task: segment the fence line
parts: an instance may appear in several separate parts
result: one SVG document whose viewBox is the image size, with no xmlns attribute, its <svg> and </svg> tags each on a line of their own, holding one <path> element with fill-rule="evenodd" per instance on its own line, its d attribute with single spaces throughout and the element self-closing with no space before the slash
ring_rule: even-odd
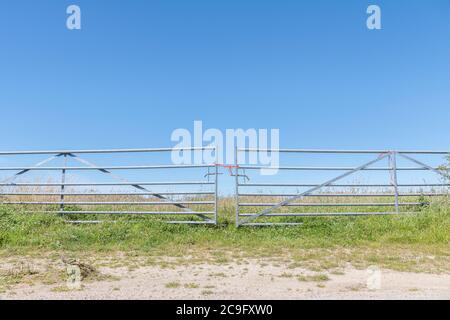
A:
<svg viewBox="0 0 450 320">
<path fill-rule="evenodd" d="M 73 215 L 144 215 L 167 216 L 169 223 L 198 224 L 218 224 L 218 178 L 219 172 L 218 151 L 214 146 L 207 147 L 132 149 L 32 151 L 0 151 L 1 157 L 14 156 L 23 157 L 45 155 L 51 156 L 31 166 L 1 166 L 0 172 L 18 171 L 14 174 L 0 181 L 0 202 L 5 205 L 26 207 L 28 212 L 56 213 L 69 217 Z M 336 150 L 235 148 L 235 165 L 226 166 L 234 176 L 236 209 L 235 218 L 236 226 L 295 225 L 300 223 L 279 218 L 302 217 L 337 216 L 387 215 L 406 213 L 402 208 L 413 211 L 428 204 L 428 200 L 422 197 L 441 197 L 449 195 L 448 168 L 429 165 L 417 159 L 418 155 L 450 155 L 450 151 Z M 374 158 L 357 166 L 278 166 L 277 170 L 290 173 L 323 172 L 336 172 L 336 176 L 319 183 L 307 183 L 302 180 L 266 182 L 251 181 L 255 171 L 272 168 L 259 165 L 239 164 L 238 160 L 240 153 L 277 152 L 281 154 L 298 154 L 373 155 Z M 177 165 L 170 163 L 135 165 L 100 166 L 84 158 L 84 155 L 94 154 L 162 154 L 175 151 L 199 151 L 210 150 L 216 154 L 216 163 Z M 177 181 L 159 180 L 132 181 L 121 176 L 116 172 L 162 172 L 176 174 Z M 347 183 L 344 179 L 358 172 L 389 173 L 389 181 L 380 183 Z M 442 182 L 402 182 L 398 176 L 400 172 L 431 172 L 446 179 Z M 96 171 L 112 178 L 114 182 L 91 181 L 83 182 L 68 182 L 68 172 Z M 60 172 L 59 182 L 43 182 L 15 181 L 29 172 Z M 134 191 L 79 191 L 78 187 L 132 187 Z M 427 188 L 431 190 L 417 192 L 405 191 L 405 187 Z M 194 179 L 186 177 L 186 170 L 198 170 Z M 48 167 L 48 163 L 61 158 L 63 165 Z M 302 191 L 281 191 L 276 188 L 308 188 Z M 398 158 L 408 162 L 408 166 L 398 166 Z M 310 212 L 312 208 L 325 208 L 327 212 Z M 146 210 L 141 207 L 159 207 L 165 210 Z M 331 208 L 349 208 L 341 212 L 332 212 Z M 363 202 L 350 202 L 355 198 L 367 199 Z M 264 188 L 258 192 L 247 190 L 256 187 Z M 68 166 L 69 160 L 77 162 L 77 166 Z M 72 220 L 67 220 L 84 224 L 85 220 Z M 375 165 L 387 160 L 387 165 Z M 173 190 L 155 190 L 164 187 Z M 85 198 L 96 196 L 95 201 Z M 27 190 L 30 186 L 38 189 Z M 335 188 L 345 188 L 336 192 Z M 346 202 L 336 201 L 343 198 Z M 351 208 L 360 208 L 353 212 Z M 334 190 L 323 190 L 330 187 Z M 332 202 L 324 201 L 331 198 Z M 352 188 L 351 193 L 346 188 Z"/>
<path fill-rule="evenodd" d="M 299 149 L 271 149 L 235 148 L 235 182 L 236 226 L 296 225 L 300 222 L 284 221 L 271 221 L 269 217 L 280 217 L 284 218 L 295 217 L 346 216 L 379 215 L 390 215 L 404 213 L 401 208 L 405 207 L 409 209 L 426 205 L 428 201 L 416 201 L 400 202 L 405 197 L 436 197 L 448 195 L 449 183 L 420 183 L 399 183 L 397 172 L 424 171 L 430 171 L 442 177 L 447 178 L 448 168 L 430 166 L 412 157 L 411 155 L 449 155 L 450 151 L 403 151 L 381 150 L 321 150 Z M 250 165 L 240 165 L 237 160 L 242 153 L 251 153 L 274 152 L 297 154 L 326 154 L 349 155 L 364 154 L 377 156 L 371 160 L 354 167 L 322 166 L 279 166 L 274 169 L 287 172 L 323 171 L 340 172 L 333 178 L 320 183 L 256 182 L 257 183 L 248 182 L 252 176 L 251 172 L 263 169 L 273 169 L 269 167 Z M 341 181 L 357 172 L 390 172 L 390 182 L 374 184 L 352 184 Z M 340 208 L 338 207 L 384 208 L 389 210 L 383 210 L 356 212 L 301 212 L 302 208 Z M 349 197 L 356 199 L 369 197 L 385 199 L 389 197 L 394 200 L 391 202 L 357 202 L 347 203 L 337 202 L 335 198 L 344 198 Z M 417 187 L 428 188 L 439 187 L 446 188 L 445 192 L 400 192 L 402 187 Z M 294 187 L 310 189 L 296 193 L 271 192 L 274 187 L 290 188 Z M 413 167 L 398 167 L 397 162 L 400 157 L 416 165 Z M 352 192 L 323 191 L 324 188 L 352 188 Z M 315 199 L 329 198 L 334 201 L 328 203 L 305 201 L 310 198 Z M 388 167 L 377 167 L 371 166 L 388 159 Z M 277 201 L 257 202 L 253 199 L 265 199 L 270 198 L 282 198 Z M 264 189 L 257 192 L 241 191 L 253 187 L 261 187 Z M 373 188 L 383 188 L 388 188 L 390 192 L 374 192 Z M 370 189 L 362 192 L 355 191 L 360 188 Z M 291 208 L 289 212 L 282 212 L 286 208 Z M 250 212 L 243 210 L 254 208 Z M 264 222 L 255 222 L 263 218 Z M 263 210 L 258 211 L 261 206 Z"/>
<path fill-rule="evenodd" d="M 217 192 L 218 172 L 215 164 L 188 165 L 162 164 L 158 165 L 137 165 L 99 166 L 81 157 L 80 154 L 105 154 L 164 153 L 176 151 L 194 151 L 211 150 L 217 155 L 216 147 L 184 148 L 123 149 L 97 150 L 67 150 L 45 151 L 10 151 L 0 152 L 0 156 L 18 156 L 23 157 L 33 155 L 50 155 L 52 156 L 31 166 L 0 167 L 0 171 L 18 171 L 13 175 L 0 181 L 0 191 L 1 203 L 5 205 L 22 205 L 32 209 L 26 212 L 58 213 L 65 216 L 74 215 L 149 215 L 170 216 L 168 222 L 172 223 L 195 224 L 217 224 Z M 111 171 L 123 171 L 127 172 L 139 170 L 139 172 L 146 170 L 155 171 L 160 170 L 171 171 L 176 169 L 178 178 L 183 176 L 184 169 L 206 169 L 194 180 L 166 181 L 150 181 L 134 182 L 128 180 Z M 97 171 L 114 179 L 114 182 L 87 182 L 75 183 L 66 181 L 68 171 Z M 17 178 L 34 171 L 61 171 L 60 183 L 14 182 Z M 83 186 L 93 186 L 130 187 L 139 191 L 129 192 L 100 192 L 96 191 L 84 192 L 67 190 L 68 187 L 80 187 Z M 66 199 L 70 197 L 88 197 L 90 196 L 129 197 L 133 196 L 139 201 L 128 201 L 113 199 L 107 199 L 103 201 L 88 201 L 84 200 L 70 201 Z M 18 200 L 14 197 L 48 197 L 57 196 L 59 200 L 46 201 Z M 139 207 L 142 206 L 157 206 L 165 210 L 154 211 L 128 210 L 132 207 Z M 178 188 L 182 186 L 190 190 L 159 191 L 149 190 L 149 186 L 155 187 Z M 43 166 L 58 158 L 64 161 L 64 166 Z M 18 187 L 39 187 L 39 191 L 17 191 Z M 68 159 L 78 162 L 81 166 L 67 166 Z M 114 207 L 127 206 L 120 210 L 109 209 L 105 210 L 104 206 Z M 59 191 L 46 191 L 41 188 L 58 187 Z M 101 210 L 90 210 L 90 206 L 99 206 Z M 176 216 L 184 217 L 182 220 L 172 220 Z M 173 199 L 173 197 L 189 197 L 184 199 Z M 148 197 L 157 199 L 157 201 L 149 201 Z M 207 191 L 200 189 L 205 187 L 209 187 Z M 167 208 L 177 208 L 168 212 Z M 13 188 L 15 191 L 4 190 Z M 211 168 L 216 168 L 211 174 Z M 211 197 L 208 199 L 201 199 L 204 197 Z M 195 211 L 191 206 L 196 206 Z M 75 209 L 70 207 L 75 205 Z"/>
</svg>

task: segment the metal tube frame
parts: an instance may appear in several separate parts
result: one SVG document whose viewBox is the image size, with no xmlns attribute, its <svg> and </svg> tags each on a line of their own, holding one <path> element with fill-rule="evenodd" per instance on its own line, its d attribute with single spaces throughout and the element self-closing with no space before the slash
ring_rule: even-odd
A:
<svg viewBox="0 0 450 320">
<path fill-rule="evenodd" d="M 441 168 L 435 168 L 415 159 L 410 156 L 415 154 L 436 155 L 449 155 L 450 151 L 403 151 L 381 150 L 320 150 L 298 149 L 260 149 L 236 148 L 235 157 L 236 226 L 261 226 L 280 225 L 280 223 L 270 222 L 254 222 L 260 217 L 308 217 L 341 216 L 388 215 L 407 213 L 399 211 L 401 207 L 411 207 L 423 205 L 423 202 L 400 202 L 401 197 L 424 196 L 448 196 L 449 183 L 398 184 L 397 171 L 405 171 L 426 170 L 434 172 L 445 177 Z M 319 184 L 283 183 L 248 183 L 239 181 L 240 170 L 258 170 L 265 167 L 259 166 L 238 166 L 238 152 L 269 152 L 315 154 L 374 154 L 378 157 L 355 168 L 343 167 L 311 167 L 283 166 L 278 168 L 279 170 L 296 171 L 346 171 L 332 179 Z M 283 207 L 393 207 L 395 211 L 377 212 L 355 212 L 294 213 L 275 212 Z M 359 171 L 390 171 L 391 179 L 390 184 L 338 184 L 340 180 Z M 296 202 L 306 198 L 323 197 L 393 197 L 393 203 L 328 203 Z M 263 193 L 239 192 L 242 187 L 308 187 L 306 191 L 298 193 Z M 350 187 L 354 188 L 363 187 L 384 187 L 394 189 L 389 192 L 342 193 L 320 192 L 325 187 Z M 446 192 L 407 193 L 398 191 L 400 187 L 446 187 Z M 253 197 L 279 197 L 284 199 L 277 203 L 241 202 L 242 196 L 249 200 Z M 397 155 L 412 162 L 420 167 L 397 167 Z M 269 207 L 259 212 L 247 213 L 242 213 L 240 207 Z M 370 167 L 374 164 L 386 158 L 390 161 L 388 167 Z M 281 225 L 298 225 L 299 223 L 282 222 Z"/>
<path fill-rule="evenodd" d="M 59 187 L 60 192 L 13 192 L 1 190 L 2 204 L 13 205 L 55 205 L 56 210 L 39 212 L 57 213 L 62 215 L 77 214 L 118 214 L 198 216 L 201 220 L 166 221 L 170 223 L 195 224 L 217 224 L 218 218 L 218 151 L 214 146 L 198 148 L 174 148 L 95 150 L 23 151 L 14 151 L 0 152 L 0 156 L 21 155 L 53 155 L 31 167 L 0 167 L 0 171 L 17 170 L 18 172 L 6 179 L 0 181 L 0 187 L 17 187 L 24 186 L 47 187 Z M 262 149 L 242 149 L 235 147 L 234 177 L 235 181 L 236 226 L 297 225 L 302 223 L 253 222 L 261 217 L 300 217 L 382 215 L 399 214 L 401 207 L 411 207 L 425 204 L 421 202 L 400 202 L 401 197 L 424 196 L 447 196 L 450 183 L 399 184 L 397 176 L 397 171 L 431 171 L 444 177 L 443 169 L 430 166 L 412 157 L 413 154 L 449 155 L 450 151 L 420 151 L 354 150 Z M 238 160 L 238 152 L 266 152 L 328 154 L 374 154 L 379 156 L 373 160 L 357 167 L 304 167 L 296 166 L 280 167 L 279 170 L 306 171 L 345 171 L 332 179 L 319 184 L 279 183 L 249 183 L 246 171 L 257 170 L 264 168 L 260 166 L 239 165 Z M 79 154 L 147 153 L 175 151 L 214 150 L 217 161 L 213 164 L 191 165 L 167 165 L 113 166 L 98 166 L 80 157 Z M 208 180 L 186 181 L 156 181 L 130 182 L 111 170 L 132 170 L 189 169 L 192 168 L 206 168 Z M 279 213 L 274 211 L 284 207 L 394 207 L 395 211 L 377 212 L 338 212 L 316 213 Z M 109 211 L 91 210 L 67 211 L 67 205 L 81 205 L 88 206 L 113 205 L 150 206 L 154 205 L 176 207 L 177 211 Z M 391 181 L 387 184 L 339 184 L 335 182 L 360 171 L 390 171 Z M 114 178 L 118 182 L 104 183 L 99 182 L 79 183 L 67 182 L 66 172 L 70 170 L 92 170 L 99 171 Z M 307 197 L 392 197 L 395 202 L 372 203 L 317 203 L 311 202 L 297 203 Z M 42 183 L 14 182 L 14 180 L 29 171 L 61 170 L 61 183 Z M 153 196 L 159 201 L 67 201 L 68 196 Z M 139 191 L 133 192 L 67 192 L 68 186 L 131 186 Z M 392 188 L 390 192 L 374 193 L 330 193 L 320 192 L 323 187 L 381 187 Z M 240 188 L 257 186 L 266 187 L 306 187 L 310 189 L 300 193 L 241 193 Z M 147 188 L 150 186 L 212 186 L 212 190 L 204 191 L 155 192 Z M 6 196 L 58 196 L 60 201 L 5 201 Z M 400 187 L 445 187 L 447 192 L 401 193 Z M 286 198 L 277 203 L 265 203 L 241 202 L 241 197 L 278 197 Z M 211 201 L 187 201 L 170 199 L 168 196 L 182 197 L 187 195 L 211 195 L 215 198 Z M 397 155 L 413 163 L 419 167 L 397 167 Z M 240 207 L 268 207 L 260 212 L 250 213 L 241 213 Z M 64 156 L 64 165 L 60 167 L 43 167 L 47 163 Z M 188 205 L 204 205 L 211 206 L 213 210 L 203 211 L 192 210 Z M 385 158 L 389 159 L 389 167 L 370 167 Z M 84 166 L 66 166 L 69 158 L 80 163 Z M 215 176 L 213 180 L 208 179 L 211 174 Z M 210 167 L 215 167 L 211 173 Z"/>
<path fill-rule="evenodd" d="M 85 159 L 81 158 L 78 154 L 103 154 L 126 153 L 152 153 L 178 151 L 194 151 L 213 150 L 218 157 L 217 149 L 213 146 L 195 148 L 191 147 L 183 148 L 126 149 L 106 150 L 70 150 L 48 151 L 14 151 L 0 152 L 0 156 L 51 155 L 51 157 L 30 167 L 1 167 L 0 170 L 15 170 L 20 171 L 10 177 L 0 181 L 0 187 L 13 187 L 28 186 L 43 187 L 52 186 L 60 188 L 60 192 L 7 192 L 0 188 L 0 204 L 13 205 L 55 205 L 56 210 L 35 210 L 30 212 L 56 213 L 61 215 L 80 214 L 108 214 L 115 215 L 125 214 L 185 216 L 197 216 L 201 221 L 194 220 L 166 221 L 170 223 L 193 224 L 217 224 L 218 196 L 218 169 L 216 164 L 186 165 L 168 165 L 116 166 L 102 167 L 96 165 Z M 212 181 L 171 181 L 155 182 L 150 181 L 140 182 L 131 182 L 116 174 L 110 170 L 154 170 L 165 169 L 170 170 L 175 169 L 210 168 L 215 166 L 215 172 L 208 175 L 216 175 Z M 122 205 L 143 206 L 152 206 L 175 207 L 177 211 L 120 211 L 81 210 L 75 211 L 67 210 L 67 205 L 75 205 L 92 206 L 107 205 L 118 206 Z M 66 174 L 68 170 L 96 170 L 110 176 L 118 182 L 104 183 L 68 183 Z M 16 178 L 28 172 L 39 170 L 61 170 L 61 183 L 14 183 Z M 159 201 L 119 201 L 67 201 L 67 196 L 108 196 L 106 195 L 153 196 Z M 67 186 L 131 186 L 140 192 L 111 192 L 107 193 L 87 192 L 67 192 Z M 210 191 L 196 191 L 192 190 L 173 192 L 158 192 L 150 190 L 145 186 L 168 186 L 172 187 L 179 186 L 212 186 Z M 59 201 L 8 201 L 7 197 L 15 195 L 26 196 L 59 196 Z M 197 196 L 213 196 L 212 200 L 198 201 L 172 200 L 166 196 Z M 47 163 L 59 157 L 64 157 L 64 165 L 60 167 L 42 167 Z M 81 163 L 83 167 L 72 167 L 66 165 L 69 158 Z M 197 205 L 206 206 L 211 209 L 193 210 L 186 205 Z"/>
</svg>

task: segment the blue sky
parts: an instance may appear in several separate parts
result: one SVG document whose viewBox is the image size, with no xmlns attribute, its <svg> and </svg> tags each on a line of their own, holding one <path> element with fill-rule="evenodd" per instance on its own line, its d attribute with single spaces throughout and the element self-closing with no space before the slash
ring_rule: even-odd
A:
<svg viewBox="0 0 450 320">
<path fill-rule="evenodd" d="M 263 128 L 280 130 L 281 148 L 386 149 L 449 149 L 450 91 L 450 2 L 442 0 L 428 1 L 359 1 L 191 0 L 125 1 L 101 0 L 41 1 L 5 0 L 0 3 L 0 150 L 172 147 L 171 132 L 178 128 L 193 129 L 193 120 L 202 120 L 205 129 Z M 80 5 L 82 13 L 82 30 L 69 31 L 66 27 L 66 7 L 71 4 Z M 366 10 L 369 4 L 378 4 L 382 11 L 382 31 L 366 29 Z"/>
<path fill-rule="evenodd" d="M 94 148 L 151 147 L 171 146 L 170 135 L 175 128 L 192 128 L 194 120 L 202 120 L 206 128 L 280 128 L 281 147 L 316 148 L 356 148 L 449 149 L 450 89 L 450 5 L 448 1 L 252 1 L 163 0 L 159 1 L 28 1 L 17 0 L 0 2 L 0 67 L 1 149 Z M 366 28 L 366 9 L 369 4 L 378 4 L 382 10 L 382 30 L 372 32 Z M 78 4 L 82 11 L 82 31 L 70 31 L 65 27 L 68 4 Z"/>
</svg>

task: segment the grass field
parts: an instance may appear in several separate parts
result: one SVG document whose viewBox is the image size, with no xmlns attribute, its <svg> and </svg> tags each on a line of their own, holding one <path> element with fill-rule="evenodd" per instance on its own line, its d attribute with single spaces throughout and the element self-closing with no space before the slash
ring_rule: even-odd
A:
<svg viewBox="0 0 450 320">
<path fill-rule="evenodd" d="M 310 218 L 298 218 L 304 225 L 292 227 L 265 227 L 261 228 L 247 227 L 236 228 L 233 223 L 234 219 L 234 207 L 231 199 L 221 199 L 220 226 L 207 226 L 171 225 L 153 217 L 114 217 L 114 222 L 107 217 L 102 217 L 106 223 L 74 225 L 66 223 L 63 217 L 56 214 L 36 214 L 22 213 L 20 208 L 0 207 L 0 248 L 2 255 L 38 255 L 54 252 L 63 252 L 74 255 L 83 255 L 93 252 L 106 254 L 116 252 L 154 256 L 193 257 L 200 260 L 209 259 L 220 261 L 241 256 L 274 257 L 279 256 L 288 256 L 296 260 L 316 257 L 320 261 L 321 252 L 328 251 L 337 264 L 349 259 L 359 263 L 377 262 L 390 267 L 421 267 L 420 261 L 415 258 L 422 256 L 438 257 L 423 265 L 435 264 L 436 268 L 443 271 L 450 271 L 450 263 L 444 263 L 450 255 L 450 208 L 447 198 L 439 198 L 416 213 L 396 216 L 330 217 Z"/>
<path fill-rule="evenodd" d="M 269 265 L 280 273 L 279 278 L 304 270 L 312 274 L 300 273 L 300 278 L 337 276 L 348 272 L 349 265 L 353 270 L 362 270 L 373 265 L 380 268 L 401 271 L 436 274 L 450 274 L 450 208 L 448 196 L 431 199 L 430 205 L 421 206 L 416 213 L 386 216 L 331 217 L 297 218 L 303 225 L 282 227 L 235 227 L 234 222 L 235 208 L 233 198 L 220 199 L 219 226 L 167 224 L 158 217 L 140 216 L 89 216 L 88 218 L 101 218 L 106 222 L 98 224 L 72 224 L 65 221 L 66 217 L 55 214 L 26 213 L 23 206 L 0 206 L 0 293 L 7 293 L 21 285 L 27 288 L 36 285 L 54 286 L 50 289 L 42 289 L 50 295 L 65 294 L 65 265 L 62 257 L 74 258 L 96 268 L 124 268 L 130 272 L 151 268 L 153 274 L 158 275 L 162 270 L 191 270 L 196 264 L 200 270 L 218 270 L 229 275 L 227 270 L 240 270 L 244 276 L 249 268 L 262 270 Z M 83 282 L 93 284 L 91 291 L 95 296 L 95 284 L 111 281 L 111 275 L 95 274 Z M 162 297 L 170 296 L 168 287 L 158 289 Z M 221 278 L 200 272 L 207 278 L 203 283 Z M 133 282 L 123 280 L 122 284 L 125 288 Z M 339 210 L 348 211 L 347 207 L 339 207 Z M 172 279 L 179 279 L 173 271 Z M 143 281 L 147 281 L 147 276 L 143 274 Z M 77 215 L 73 219 L 83 218 Z"/>
</svg>

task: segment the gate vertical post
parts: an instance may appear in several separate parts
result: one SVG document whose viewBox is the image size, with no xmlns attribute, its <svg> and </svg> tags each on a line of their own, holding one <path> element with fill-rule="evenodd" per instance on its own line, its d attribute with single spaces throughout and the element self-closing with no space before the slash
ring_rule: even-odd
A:
<svg viewBox="0 0 450 320">
<path fill-rule="evenodd" d="M 60 192 L 61 190 L 60 199 L 60 215 L 62 215 L 64 210 L 64 199 L 65 187 L 66 169 L 65 169 L 67 165 L 67 154 L 63 153 L 64 158 L 64 162 L 61 177 L 61 187 Z"/>
<path fill-rule="evenodd" d="M 218 154 L 218 150 L 217 145 L 214 150 L 215 150 L 215 190 L 214 209 L 214 219 L 216 226 L 218 223 L 218 177 L 219 173 L 218 170 L 218 166 L 219 162 L 218 161 L 219 159 Z"/>
<path fill-rule="evenodd" d="M 391 172 L 391 183 L 392 183 L 394 187 L 395 199 L 395 209 L 398 214 L 399 212 L 399 196 L 398 187 L 397 170 L 396 155 L 396 151 L 392 151 L 389 157 Z"/>
<path fill-rule="evenodd" d="M 240 226 L 239 215 L 239 175 L 238 156 L 238 148 L 236 144 L 235 148 L 235 152 L 234 156 L 235 160 L 235 202 L 236 209 L 235 207 L 236 221 L 236 226 L 238 227 Z"/>
</svg>

